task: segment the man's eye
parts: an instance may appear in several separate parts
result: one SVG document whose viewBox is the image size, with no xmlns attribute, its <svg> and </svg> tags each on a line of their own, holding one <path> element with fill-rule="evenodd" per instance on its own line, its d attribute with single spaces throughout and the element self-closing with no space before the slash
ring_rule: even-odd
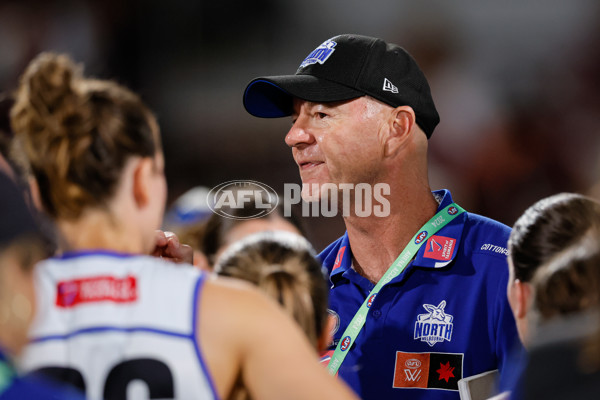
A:
<svg viewBox="0 0 600 400">
<path fill-rule="evenodd" d="M 317 118 L 322 119 L 328 116 L 327 114 L 322 112 L 317 112 L 319 113 L 316 113 Z"/>
</svg>

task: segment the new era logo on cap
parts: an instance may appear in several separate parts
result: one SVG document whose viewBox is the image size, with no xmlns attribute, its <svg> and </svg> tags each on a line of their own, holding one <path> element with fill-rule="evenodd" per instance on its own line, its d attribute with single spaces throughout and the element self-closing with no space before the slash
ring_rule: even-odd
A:
<svg viewBox="0 0 600 400">
<path fill-rule="evenodd" d="M 394 93 L 398 93 L 398 88 L 391 83 L 387 78 L 384 78 L 383 90 L 386 91 L 388 91 Z"/>
</svg>

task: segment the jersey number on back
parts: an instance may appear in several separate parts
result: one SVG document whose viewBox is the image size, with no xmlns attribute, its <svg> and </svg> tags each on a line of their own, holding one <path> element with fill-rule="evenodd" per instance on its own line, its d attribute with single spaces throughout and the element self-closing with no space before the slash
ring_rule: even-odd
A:
<svg viewBox="0 0 600 400">
<path fill-rule="evenodd" d="M 127 400 L 127 387 L 133 380 L 142 381 L 147 385 L 150 399 L 160 398 L 163 399 L 175 399 L 174 386 L 172 374 L 167 365 L 160 361 L 153 359 L 134 359 L 121 362 L 113 367 L 108 374 L 104 386 L 103 398 L 114 400 Z M 86 391 L 86 385 L 82 374 L 78 371 L 72 368 L 64 367 L 53 367 L 51 366 L 38 369 L 33 373 L 39 374 L 52 380 L 68 384 L 77 388 L 85 393 Z"/>
</svg>

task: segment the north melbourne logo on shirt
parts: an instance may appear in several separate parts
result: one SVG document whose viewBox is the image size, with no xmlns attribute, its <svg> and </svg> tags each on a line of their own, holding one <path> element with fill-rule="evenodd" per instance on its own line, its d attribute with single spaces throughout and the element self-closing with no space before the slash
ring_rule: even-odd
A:
<svg viewBox="0 0 600 400">
<path fill-rule="evenodd" d="M 429 312 L 425 314 L 419 314 L 415 323 L 414 334 L 414 340 L 418 339 L 429 344 L 432 348 L 437 342 L 443 342 L 444 340 L 451 341 L 453 328 L 453 316 L 445 312 L 446 301 L 444 299 L 438 306 L 427 304 L 423 304 L 424 309 Z"/>
<path fill-rule="evenodd" d="M 464 354 L 446 353 L 412 353 L 397 351 L 394 375 L 393 388 L 414 388 L 448 390 L 458 390 L 458 380 L 462 379 L 463 358 Z"/>
</svg>

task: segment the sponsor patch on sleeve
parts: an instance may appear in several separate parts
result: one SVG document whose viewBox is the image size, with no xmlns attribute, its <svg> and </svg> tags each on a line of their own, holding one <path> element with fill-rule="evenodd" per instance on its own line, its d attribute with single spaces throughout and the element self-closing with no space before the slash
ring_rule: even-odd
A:
<svg viewBox="0 0 600 400">
<path fill-rule="evenodd" d="M 122 303 L 133 302 L 137 300 L 137 281 L 135 276 L 129 276 L 122 278 L 118 278 L 111 276 L 100 276 L 98 277 L 84 278 L 58 282 L 57 287 L 56 306 L 63 308 L 67 308 L 86 303 L 108 301 Z"/>
<path fill-rule="evenodd" d="M 393 386 L 395 388 L 414 388 L 448 390 L 458 390 L 458 382 L 462 377 L 463 354 L 449 353 L 410 353 L 397 351 L 396 358 Z"/>
</svg>

